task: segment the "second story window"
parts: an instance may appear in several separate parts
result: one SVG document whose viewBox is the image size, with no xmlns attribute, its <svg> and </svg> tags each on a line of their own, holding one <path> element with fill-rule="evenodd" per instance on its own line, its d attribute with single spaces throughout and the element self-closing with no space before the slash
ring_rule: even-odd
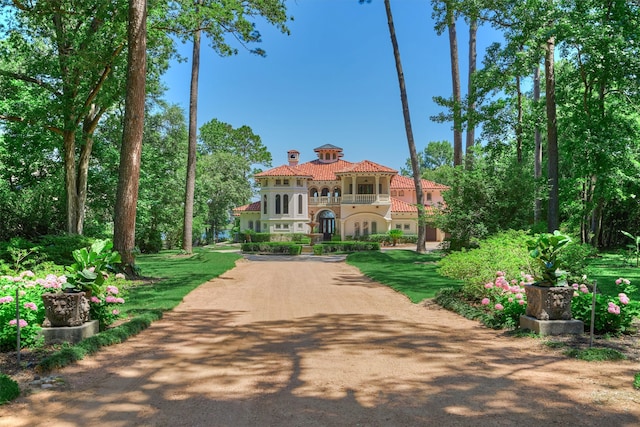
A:
<svg viewBox="0 0 640 427">
<path fill-rule="evenodd" d="M 280 195 L 276 195 L 275 198 L 275 214 L 277 215 L 281 214 L 281 197 Z"/>
<path fill-rule="evenodd" d="M 285 194 L 283 197 L 283 212 L 284 214 L 288 214 L 289 212 L 289 196 Z"/>
</svg>

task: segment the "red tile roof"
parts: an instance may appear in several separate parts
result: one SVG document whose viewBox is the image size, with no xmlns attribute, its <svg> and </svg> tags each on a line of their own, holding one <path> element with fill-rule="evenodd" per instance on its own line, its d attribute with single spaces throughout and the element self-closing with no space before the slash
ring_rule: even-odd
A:
<svg viewBox="0 0 640 427">
<path fill-rule="evenodd" d="M 356 163 L 349 167 L 341 171 L 337 171 L 336 174 L 351 173 L 378 173 L 397 174 L 397 170 L 390 168 L 368 160 L 366 160 Z"/>
<path fill-rule="evenodd" d="M 316 160 L 300 164 L 296 167 L 301 171 L 306 174 L 311 176 L 313 180 L 324 181 L 335 181 L 340 179 L 336 175 L 336 173 L 353 165 L 353 163 L 341 159 L 331 163 L 323 163 L 319 160 Z"/>
<path fill-rule="evenodd" d="M 255 175 L 256 178 L 271 176 L 272 177 L 278 176 L 285 177 L 296 177 L 313 178 L 310 174 L 306 173 L 297 166 L 282 165 L 262 172 Z"/>
<path fill-rule="evenodd" d="M 392 179 L 390 187 L 392 189 L 415 189 L 413 178 L 408 177 L 400 175 L 395 175 Z M 439 189 L 444 190 L 449 188 L 448 186 L 436 183 L 428 180 L 422 179 L 422 184 L 423 190 L 432 189 Z"/>
<path fill-rule="evenodd" d="M 255 211 L 260 212 L 261 203 L 262 202 L 258 201 L 249 204 L 234 208 L 232 213 L 236 216 L 240 215 L 242 211 L 243 212 Z"/>
<path fill-rule="evenodd" d="M 416 213 L 417 209 L 415 205 L 402 201 L 402 200 L 391 197 L 391 211 L 395 213 Z M 431 214 L 435 213 L 435 209 L 431 206 L 425 206 L 425 210 L 427 214 Z"/>
</svg>

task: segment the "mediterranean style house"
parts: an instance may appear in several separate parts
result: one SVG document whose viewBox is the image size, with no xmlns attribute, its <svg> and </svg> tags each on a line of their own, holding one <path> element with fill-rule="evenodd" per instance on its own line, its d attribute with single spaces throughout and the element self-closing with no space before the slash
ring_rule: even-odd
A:
<svg viewBox="0 0 640 427">
<path fill-rule="evenodd" d="M 328 144 L 315 149 L 317 160 L 299 164 L 300 154 L 297 150 L 288 151 L 288 163 L 254 175 L 260 188 L 260 200 L 234 209 L 234 214 L 240 218 L 240 229 L 272 233 L 297 233 L 306 234 L 317 233 L 324 240 L 329 240 L 336 234 L 342 240 L 387 232 L 392 229 L 400 229 L 406 234 L 417 234 L 417 221 L 416 194 L 413 179 L 399 175 L 396 170 L 367 160 L 355 163 L 342 160 L 344 149 Z M 423 194 L 427 211 L 443 201 L 442 194 L 449 187 L 422 179 Z M 441 230 L 427 227 L 427 241 L 442 241 L 445 235 Z"/>
</svg>

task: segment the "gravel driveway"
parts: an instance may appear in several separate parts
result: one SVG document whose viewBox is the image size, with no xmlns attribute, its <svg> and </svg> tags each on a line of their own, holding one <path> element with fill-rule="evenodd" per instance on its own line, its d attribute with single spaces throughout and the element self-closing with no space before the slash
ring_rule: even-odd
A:
<svg viewBox="0 0 640 427">
<path fill-rule="evenodd" d="M 632 388 L 633 375 L 640 370 L 636 362 L 589 363 L 567 359 L 530 338 L 514 339 L 436 307 L 412 304 L 403 296 L 362 276 L 356 269 L 336 259 L 331 262 L 288 261 L 268 262 L 241 260 L 234 269 L 192 291 L 177 308 L 141 334 L 58 372 L 67 382 L 66 388 L 41 391 L 0 407 L 0 426 L 481 426 L 640 426 L 640 392 Z"/>
</svg>

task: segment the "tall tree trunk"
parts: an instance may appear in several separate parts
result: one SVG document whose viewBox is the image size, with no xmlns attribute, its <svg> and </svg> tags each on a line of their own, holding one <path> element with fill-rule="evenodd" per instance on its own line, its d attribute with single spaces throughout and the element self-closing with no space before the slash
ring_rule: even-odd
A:
<svg viewBox="0 0 640 427">
<path fill-rule="evenodd" d="M 534 223 L 540 222 L 542 218 L 542 201 L 539 195 L 538 187 L 540 179 L 542 176 L 542 161 L 543 157 L 542 148 L 541 132 L 536 117 L 535 134 L 534 170 L 534 176 L 536 183 L 534 214 Z M 534 105 L 538 105 L 540 98 L 540 68 L 538 64 L 534 69 L 534 87 L 533 89 Z"/>
<path fill-rule="evenodd" d="M 450 1 L 445 2 L 446 8 L 446 15 L 450 46 L 450 53 L 453 96 L 453 118 L 454 152 L 454 166 L 462 165 L 462 136 L 461 103 L 461 97 L 460 78 L 458 54 L 456 27 L 454 10 Z"/>
<path fill-rule="evenodd" d="M 116 198 L 114 221 L 114 249 L 121 253 L 123 267 L 131 275 L 135 274 L 133 268 L 135 261 L 133 251 L 135 244 L 135 225 L 139 183 L 140 165 L 144 122 L 146 87 L 145 89 L 146 67 L 146 0 L 129 0 L 128 45 L 128 59 L 125 109 L 123 135 L 121 147 L 118 184 Z"/>
<path fill-rule="evenodd" d="M 475 90 L 473 82 L 473 76 L 476 71 L 477 65 L 477 52 L 476 48 L 477 28 L 477 19 L 475 16 L 471 18 L 469 28 L 469 45 L 468 88 L 467 120 L 466 141 L 465 151 L 466 155 L 466 168 L 471 169 L 473 165 L 473 147 L 475 143 L 475 117 L 474 117 L 476 105 L 475 100 Z"/>
<path fill-rule="evenodd" d="M 193 230 L 193 218 L 195 187 L 196 173 L 197 128 L 197 114 L 198 92 L 199 70 L 200 47 L 201 31 L 197 30 L 194 34 L 192 60 L 191 84 L 190 89 L 190 108 L 189 112 L 188 151 L 184 214 L 183 231 L 183 240 L 182 249 L 187 253 L 192 253 Z"/>
<path fill-rule="evenodd" d="M 88 183 L 88 175 L 89 165 L 94 139 L 94 133 L 103 111 L 93 105 L 83 121 L 83 136 L 84 142 L 81 147 L 78 163 L 77 178 L 77 200 L 76 207 L 77 211 L 76 218 L 76 228 L 78 234 L 83 234 L 83 227 L 85 216 L 85 209 L 87 197 Z"/>
<path fill-rule="evenodd" d="M 559 229 L 559 160 L 558 147 L 555 90 L 554 56 L 555 46 L 555 37 L 553 36 L 547 40 L 545 59 L 545 84 L 547 123 L 547 150 L 548 172 L 549 196 L 547 218 L 547 227 L 549 232 Z"/>
<path fill-rule="evenodd" d="M 416 190 L 416 203 L 418 207 L 418 235 L 416 252 L 423 254 L 426 250 L 425 244 L 426 240 L 426 223 L 424 214 L 423 193 L 421 182 L 421 172 L 413 135 L 408 102 L 405 83 L 400 54 L 394 26 L 394 23 L 389 0 L 384 1 L 387 16 L 389 31 L 393 49 L 398 79 L 405 126 L 413 174 L 414 183 Z"/>
<path fill-rule="evenodd" d="M 523 128 L 523 98 L 521 86 L 521 78 L 518 74 L 516 77 L 516 86 L 517 96 L 516 100 L 517 104 L 517 119 L 515 132 L 516 142 L 516 146 L 517 162 L 520 166 L 522 164 Z"/>
<path fill-rule="evenodd" d="M 67 232 L 71 234 L 78 234 L 77 223 L 77 194 L 76 179 L 75 142 L 76 135 L 74 130 L 66 129 L 63 132 L 64 159 L 65 177 L 65 184 L 67 219 Z"/>
</svg>

